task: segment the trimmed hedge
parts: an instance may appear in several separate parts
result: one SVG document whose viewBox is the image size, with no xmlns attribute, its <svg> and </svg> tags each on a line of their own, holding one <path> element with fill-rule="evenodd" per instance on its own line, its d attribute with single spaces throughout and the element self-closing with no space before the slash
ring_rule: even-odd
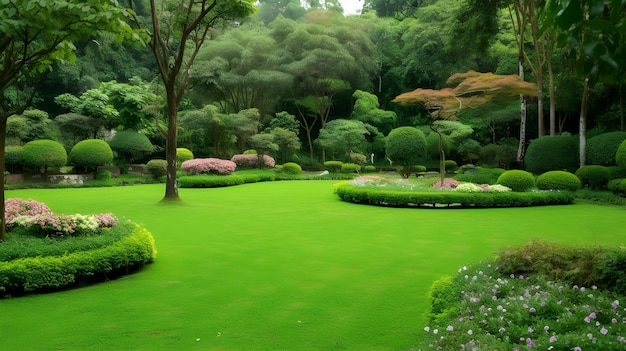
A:
<svg viewBox="0 0 626 351">
<path fill-rule="evenodd" d="M 177 148 L 176 151 L 176 157 L 178 168 L 185 161 L 194 159 L 194 155 L 192 151 L 186 148 Z"/>
<path fill-rule="evenodd" d="M 626 178 L 617 178 L 619 179 L 615 179 L 608 182 L 608 189 L 617 195 L 626 196 Z"/>
<path fill-rule="evenodd" d="M 626 168 L 626 140 L 624 140 L 620 145 L 617 150 L 615 155 L 615 159 L 616 165 L 621 167 Z"/>
<path fill-rule="evenodd" d="M 343 163 L 342 161 L 338 161 L 330 160 L 332 161 L 328 161 L 324 162 L 324 166 L 329 172 L 334 173 L 338 173 L 340 172 L 343 165 Z"/>
<path fill-rule="evenodd" d="M 221 176 L 217 175 L 196 175 L 192 176 L 183 176 L 179 177 L 178 182 L 178 186 L 181 188 L 206 188 L 225 187 L 229 186 L 240 185 L 246 183 L 244 177 L 237 175 L 225 175 Z"/>
<path fill-rule="evenodd" d="M 598 165 L 611 166 L 616 164 L 615 156 L 618 149 L 621 144 L 626 138 L 626 132 L 610 132 L 608 133 L 604 133 L 591 138 L 587 141 L 585 149 L 586 153 L 586 160 L 589 165 Z"/>
<path fill-rule="evenodd" d="M 151 175 L 156 179 L 167 175 L 167 161 L 162 159 L 153 159 L 148 162 L 146 166 Z"/>
<path fill-rule="evenodd" d="M 535 174 L 542 174 L 548 171 L 557 170 L 565 170 L 573 172 L 578 168 L 579 159 L 578 158 L 578 148 L 575 140 L 572 136 L 566 135 L 561 136 L 546 136 L 538 138 L 532 141 L 528 148 L 524 159 L 525 165 L 527 170 Z"/>
<path fill-rule="evenodd" d="M 113 160 L 113 152 L 110 146 L 104 140 L 96 139 L 88 139 L 78 142 L 71 150 L 69 156 L 70 161 L 76 165 L 85 169 L 94 169 L 99 166 L 109 165 Z"/>
<path fill-rule="evenodd" d="M 300 174 L 302 173 L 302 169 L 300 165 L 296 163 L 292 162 L 288 162 L 282 165 L 282 172 L 287 174 L 296 175 Z"/>
<path fill-rule="evenodd" d="M 511 207 L 520 207 L 550 205 L 562 205 L 574 203 L 574 195 L 570 192 L 527 192 L 523 193 L 509 192 L 488 193 L 444 191 L 436 192 L 415 192 L 365 188 L 344 183 L 335 187 L 336 194 L 344 201 L 362 204 L 393 207 L 425 207 L 429 208 L 444 207 L 471 207 L 476 208 Z"/>
<path fill-rule="evenodd" d="M 575 191 L 581 188 L 581 182 L 579 178 L 575 175 L 571 173 L 563 171 L 550 171 L 540 175 L 537 179 L 537 185 L 538 189 L 543 190 L 564 190 Z"/>
<path fill-rule="evenodd" d="M 360 170 L 360 166 L 356 164 L 352 163 L 344 163 L 341 167 L 341 173 L 358 173 Z"/>
<path fill-rule="evenodd" d="M 4 296 L 14 296 L 33 292 L 57 290 L 79 284 L 105 280 L 109 278 L 127 273 L 153 261 L 156 256 L 156 250 L 153 237 L 150 232 L 136 224 L 130 235 L 108 246 L 101 248 L 64 254 L 59 256 L 31 257 L 0 262 L 0 290 Z"/>
<path fill-rule="evenodd" d="M 589 166 L 584 166 L 578 169 L 575 174 L 580 180 L 583 187 L 588 187 L 592 189 L 601 189 L 606 187 L 611 176 L 610 170 L 606 167 L 598 165 L 587 165 Z"/>
<path fill-rule="evenodd" d="M 504 172 L 499 176 L 497 180 L 497 184 L 501 184 L 510 188 L 515 192 L 524 192 L 530 190 L 535 187 L 535 181 L 534 176 L 530 173 L 525 171 L 519 170 L 510 170 Z"/>
<path fill-rule="evenodd" d="M 376 167 L 372 165 L 367 165 L 362 168 L 363 173 L 375 173 L 376 171 Z"/>
<path fill-rule="evenodd" d="M 51 140 L 34 140 L 24 145 L 22 149 L 22 164 L 26 167 L 38 170 L 43 168 L 44 172 L 51 167 L 63 167 L 67 162 L 67 154 L 65 148 L 58 142 Z"/>
</svg>

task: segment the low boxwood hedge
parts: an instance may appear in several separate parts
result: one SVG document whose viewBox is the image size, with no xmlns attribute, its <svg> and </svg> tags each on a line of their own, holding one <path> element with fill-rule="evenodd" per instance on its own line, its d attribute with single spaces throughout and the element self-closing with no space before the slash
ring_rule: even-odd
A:
<svg viewBox="0 0 626 351">
<path fill-rule="evenodd" d="M 181 176 L 178 180 L 178 184 L 180 188 L 206 188 L 223 187 L 239 185 L 246 183 L 246 179 L 253 180 L 251 175 L 244 177 L 237 175 L 196 175 L 192 176 Z M 254 178 L 258 179 L 250 182 L 257 182 L 259 178 Z"/>
<path fill-rule="evenodd" d="M 335 187 L 335 192 L 342 200 L 355 203 L 380 206 L 399 207 L 478 207 L 482 208 L 505 207 L 517 207 L 572 204 L 574 199 L 574 194 L 566 191 L 556 192 L 504 192 L 492 193 L 440 191 L 398 191 L 367 188 L 351 185 L 346 182 Z"/>
<path fill-rule="evenodd" d="M 156 255 L 156 250 L 153 237 L 146 229 L 138 225 L 133 225 L 129 235 L 105 247 L 56 255 L 19 258 L 7 261 L 0 261 L 0 294 L 5 297 L 10 296 L 17 296 L 29 293 L 51 291 L 86 283 L 105 280 L 125 274 L 153 261 Z"/>
</svg>

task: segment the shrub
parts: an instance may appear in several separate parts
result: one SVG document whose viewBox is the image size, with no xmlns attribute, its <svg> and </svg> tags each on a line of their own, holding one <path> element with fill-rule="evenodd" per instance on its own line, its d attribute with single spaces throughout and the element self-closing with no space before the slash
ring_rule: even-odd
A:
<svg viewBox="0 0 626 351">
<path fill-rule="evenodd" d="M 433 187 L 436 188 L 450 190 L 455 189 L 459 184 L 459 182 L 454 179 L 450 178 L 445 178 L 443 183 L 442 185 L 441 180 L 439 180 L 433 184 Z"/>
<path fill-rule="evenodd" d="M 8 223 L 14 219 L 18 217 L 25 216 L 33 216 L 43 214 L 52 214 L 52 211 L 44 203 L 36 201 L 31 199 L 25 200 L 18 198 L 10 198 L 5 201 L 5 222 Z M 7 229 L 11 229 L 12 226 L 7 225 Z"/>
<path fill-rule="evenodd" d="M 22 162 L 24 166 L 32 169 L 39 170 L 43 169 L 44 173 L 47 173 L 48 168 L 55 167 L 63 167 L 67 162 L 67 154 L 63 146 L 58 142 L 51 140 L 35 140 L 24 145 L 22 149 Z"/>
<path fill-rule="evenodd" d="M 497 184 L 503 185 L 509 187 L 515 192 L 522 192 L 527 191 L 535 187 L 535 181 L 534 176 L 530 173 L 525 171 L 519 170 L 510 170 L 504 172 L 499 176 L 497 180 Z"/>
<path fill-rule="evenodd" d="M 479 154 L 480 164 L 484 166 L 493 167 L 506 167 L 512 163 L 516 157 L 516 149 L 508 145 L 489 144 L 482 147 Z"/>
<path fill-rule="evenodd" d="M 97 139 L 87 139 L 79 142 L 71 149 L 69 157 L 71 162 L 80 167 L 86 170 L 95 169 L 99 166 L 109 165 L 113 159 L 113 153 L 111 147 L 105 141 Z"/>
<path fill-rule="evenodd" d="M 243 184 L 246 182 L 244 178 L 240 176 L 236 175 L 224 175 L 220 176 L 214 175 L 195 175 L 193 176 L 184 176 L 180 177 L 178 181 L 179 187 L 184 188 L 207 188 L 224 187 L 238 185 Z"/>
<path fill-rule="evenodd" d="M 226 175 L 230 174 L 235 171 L 236 167 L 237 167 L 235 163 L 231 161 L 214 158 L 207 158 L 205 159 L 195 159 L 186 161 L 182 163 L 181 168 L 186 173 L 191 175 L 204 174 L 215 174 Z"/>
<path fill-rule="evenodd" d="M 331 160 L 332 161 L 328 161 L 324 162 L 324 166 L 329 172 L 334 173 L 338 173 L 340 172 L 343 165 L 343 162 L 339 161 L 335 161 Z"/>
<path fill-rule="evenodd" d="M 362 165 L 366 163 L 368 161 L 367 160 L 366 156 L 360 153 L 350 152 L 349 156 L 350 158 L 350 162 L 358 165 Z"/>
<path fill-rule="evenodd" d="M 5 149 L 5 165 L 7 169 L 12 172 L 15 169 L 21 166 L 22 162 L 22 146 L 6 146 Z"/>
<path fill-rule="evenodd" d="M 526 170 L 535 174 L 542 174 L 548 171 L 557 170 L 564 170 L 574 172 L 578 167 L 578 148 L 573 137 L 568 135 L 561 136 L 546 136 L 538 138 L 532 141 L 528 148 L 524 159 Z"/>
<path fill-rule="evenodd" d="M 396 164 L 403 166 L 403 170 L 401 171 L 401 175 L 406 178 L 410 173 L 410 166 L 418 163 L 424 159 L 426 155 L 426 140 L 424 135 L 419 129 L 412 127 L 401 127 L 392 130 L 386 138 L 386 145 L 385 145 L 387 156 Z"/>
<path fill-rule="evenodd" d="M 376 167 L 372 165 L 367 165 L 363 167 L 363 172 L 366 173 L 375 173 L 376 171 Z"/>
<path fill-rule="evenodd" d="M 611 166 L 606 168 L 610 169 L 609 170 L 611 175 L 610 174 L 610 179 L 626 178 L 626 167 L 615 166 Z"/>
<path fill-rule="evenodd" d="M 167 162 L 166 160 L 158 159 L 152 159 L 154 160 L 150 160 L 147 164 L 147 168 L 151 175 L 156 179 L 157 179 L 166 175 L 167 175 Z"/>
<path fill-rule="evenodd" d="M 614 193 L 622 196 L 626 196 L 626 178 L 620 178 L 609 181 L 608 185 L 608 189 Z"/>
<path fill-rule="evenodd" d="M 356 164 L 352 163 L 344 163 L 341 168 L 341 173 L 358 173 L 359 169 L 360 171 L 360 166 Z"/>
<path fill-rule="evenodd" d="M 176 155 L 177 165 L 179 168 L 181 164 L 185 161 L 194 159 L 194 155 L 192 151 L 186 148 L 177 148 L 176 151 Z"/>
<path fill-rule="evenodd" d="M 615 156 L 620 144 L 626 140 L 626 132 L 611 132 L 607 133 L 604 133 L 588 139 L 585 146 L 586 158 L 587 163 L 591 165 L 599 165 L 610 166 L 616 164 Z"/>
<path fill-rule="evenodd" d="M 624 140 L 620 145 L 617 150 L 615 155 L 615 159 L 616 165 L 621 167 L 626 168 L 626 140 Z"/>
<path fill-rule="evenodd" d="M 45 213 L 47 214 L 42 214 L 22 216 L 14 218 L 9 224 L 13 226 L 17 226 L 29 229 L 34 235 L 46 238 L 72 236 L 88 235 L 96 233 L 102 228 L 111 228 L 117 226 L 119 223 L 118 219 L 112 214 L 89 215 L 82 215 L 78 214 L 72 215 L 58 215 Z"/>
<path fill-rule="evenodd" d="M 243 152 L 244 155 L 257 155 L 257 151 L 253 149 L 248 149 Z"/>
<path fill-rule="evenodd" d="M 106 181 L 112 178 L 112 172 L 106 169 L 99 169 L 96 174 L 96 180 L 101 181 Z"/>
<path fill-rule="evenodd" d="M 611 174 L 608 168 L 603 166 L 597 165 L 591 165 L 587 166 L 584 166 L 578 169 L 575 174 L 580 180 L 582 185 L 588 187 L 592 189 L 599 189 L 606 188 L 608 182 L 610 178 Z"/>
<path fill-rule="evenodd" d="M 565 190 L 574 191 L 581 188 L 581 182 L 579 178 L 575 175 L 569 172 L 561 171 L 550 171 L 540 175 L 537 179 L 536 184 L 539 190 Z"/>
<path fill-rule="evenodd" d="M 506 170 L 499 168 L 473 167 L 462 167 L 463 173 L 457 174 L 454 178 L 459 181 L 467 182 L 471 182 L 477 184 L 496 184 L 498 177 Z"/>
<path fill-rule="evenodd" d="M 425 166 L 421 165 L 415 165 L 413 166 L 412 167 L 412 171 L 418 173 L 422 173 L 427 171 L 427 168 Z"/>
<path fill-rule="evenodd" d="M 144 135 L 132 130 L 124 130 L 116 133 L 109 143 L 112 150 L 116 152 L 118 158 L 124 162 L 135 162 L 150 154 L 154 151 L 154 147 L 148 138 Z"/>
<path fill-rule="evenodd" d="M 248 154 L 237 154 L 232 156 L 231 161 L 237 165 L 238 168 L 259 168 L 259 155 L 255 153 L 250 153 Z M 275 167 L 275 160 L 270 156 L 266 155 L 262 155 L 262 159 L 265 167 L 271 168 Z"/>
<path fill-rule="evenodd" d="M 297 175 L 302 173 L 302 169 L 300 165 L 296 163 L 292 162 L 288 162 L 284 164 L 283 163 L 282 172 L 284 173 L 293 175 Z"/>
<path fill-rule="evenodd" d="M 484 190 L 479 186 L 473 183 L 461 183 L 463 184 L 459 184 L 455 189 L 455 191 L 464 192 L 480 192 Z"/>
<path fill-rule="evenodd" d="M 448 173 L 452 173 L 457 170 L 457 165 L 456 161 L 452 160 L 445 160 L 445 165 L 444 163 L 445 171 Z"/>
<path fill-rule="evenodd" d="M 434 160 L 440 160 L 439 140 L 439 136 L 436 132 L 431 132 L 426 138 L 426 150 L 428 157 Z M 442 148 L 444 152 L 447 158 L 451 153 L 453 143 L 448 135 L 442 134 Z"/>
</svg>

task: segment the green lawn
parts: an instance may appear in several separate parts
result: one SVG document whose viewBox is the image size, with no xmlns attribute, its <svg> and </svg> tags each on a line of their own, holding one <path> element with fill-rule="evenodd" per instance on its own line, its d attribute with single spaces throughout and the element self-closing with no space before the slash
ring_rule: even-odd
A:
<svg viewBox="0 0 626 351">
<path fill-rule="evenodd" d="M 495 250 L 503 246 L 538 239 L 577 243 L 626 244 L 626 208 L 582 204 L 554 207 L 437 210 L 427 209 L 399 209 L 365 206 L 342 202 L 332 192 L 333 181 L 282 181 L 209 189 L 181 189 L 182 204 L 159 204 L 164 191 L 163 185 L 105 188 L 50 190 L 17 190 L 7 192 L 7 197 L 23 197 L 45 202 L 57 214 L 112 212 L 144 225 L 153 233 L 159 252 L 156 262 L 138 273 L 110 282 L 65 292 L 0 300 L 0 350 L 417 350 L 428 306 L 427 295 L 431 283 L 442 275 L 453 274 L 460 266 L 493 256 Z"/>
</svg>

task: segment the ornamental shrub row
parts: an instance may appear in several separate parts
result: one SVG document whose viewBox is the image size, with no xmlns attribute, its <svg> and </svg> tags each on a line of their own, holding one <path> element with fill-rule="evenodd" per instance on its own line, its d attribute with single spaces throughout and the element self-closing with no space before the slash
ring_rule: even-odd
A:
<svg viewBox="0 0 626 351">
<path fill-rule="evenodd" d="M 93 250 L 75 252 L 58 256 L 32 257 L 0 262 L 0 292 L 5 296 L 22 295 L 26 293 L 57 290 L 63 288 L 96 281 L 101 281 L 127 273 L 153 261 L 156 255 L 156 250 L 152 235 L 145 229 L 135 224 L 129 235 L 111 245 Z"/>
<path fill-rule="evenodd" d="M 573 193 L 565 191 L 561 192 L 504 192 L 490 193 L 445 191 L 437 192 L 415 192 L 365 188 L 344 183 L 335 187 L 335 192 L 342 200 L 355 203 L 381 206 L 398 207 L 440 207 L 444 206 L 467 207 L 523 207 L 530 206 L 571 204 L 574 199 Z"/>
<path fill-rule="evenodd" d="M 186 173 L 191 175 L 200 174 L 215 174 L 228 175 L 235 171 L 237 165 L 233 162 L 228 160 L 223 160 L 215 158 L 200 158 L 198 159 L 188 160 L 182 163 L 181 168 Z"/>
<path fill-rule="evenodd" d="M 224 187 L 237 185 L 244 184 L 245 182 L 244 178 L 238 175 L 227 175 L 223 176 L 213 175 L 197 175 L 195 176 L 181 176 L 178 180 L 178 184 L 180 188 L 207 188 Z"/>
<path fill-rule="evenodd" d="M 241 154 L 237 154 L 232 156 L 231 161 L 237 165 L 238 168 L 259 168 L 259 155 L 255 153 Z M 267 155 L 263 155 L 262 158 L 263 164 L 263 168 L 273 168 L 275 165 L 275 161 L 272 157 Z"/>
</svg>

